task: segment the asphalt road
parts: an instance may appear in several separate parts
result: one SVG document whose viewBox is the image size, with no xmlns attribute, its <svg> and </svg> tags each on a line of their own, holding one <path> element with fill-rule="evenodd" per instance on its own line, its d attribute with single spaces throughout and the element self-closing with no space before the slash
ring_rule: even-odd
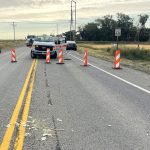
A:
<svg viewBox="0 0 150 150">
<path fill-rule="evenodd" d="M 112 69 L 113 63 L 108 62 L 91 57 L 89 57 L 90 66 L 86 67 L 81 66 L 83 55 L 71 51 L 63 57 L 71 59 L 69 60 L 65 60 L 65 65 L 60 65 L 56 64 L 57 60 L 52 60 L 50 64 L 45 64 L 45 59 L 39 59 L 37 65 L 33 88 L 31 100 L 29 114 L 26 113 L 28 120 L 24 127 L 26 130 L 23 146 L 24 150 L 150 150 L 150 75 L 124 67 L 120 70 L 116 70 Z M 33 61 L 30 57 L 30 49 L 25 47 L 17 49 L 17 58 L 18 62 L 13 64 L 10 61 L 10 52 L 0 55 L 0 136 L 0 140 L 3 144 L 3 138 L 11 124 L 9 124 L 11 118 L 29 70 Z M 23 114 L 21 112 L 14 126 L 15 128 L 10 144 L 10 149 L 14 149 L 14 144 L 19 132 L 20 119 Z M 25 94 L 28 95 L 28 89 Z M 27 100 L 25 96 L 24 101 Z"/>
</svg>

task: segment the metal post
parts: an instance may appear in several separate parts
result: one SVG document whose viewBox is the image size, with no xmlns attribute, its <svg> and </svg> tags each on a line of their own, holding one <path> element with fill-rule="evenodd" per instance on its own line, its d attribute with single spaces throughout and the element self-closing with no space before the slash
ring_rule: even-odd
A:
<svg viewBox="0 0 150 150">
<path fill-rule="evenodd" d="M 140 48 L 139 44 L 140 40 L 140 28 L 138 26 L 138 51 Z"/>
<path fill-rule="evenodd" d="M 117 51 L 119 47 L 119 37 L 117 35 Z"/>
<path fill-rule="evenodd" d="M 58 34 L 58 22 L 57 24 L 57 36 Z"/>
<path fill-rule="evenodd" d="M 75 42 L 76 40 L 76 1 L 75 3 Z"/>
<path fill-rule="evenodd" d="M 14 37 L 14 42 L 15 40 L 15 23 L 13 21 L 13 25 Z"/>
<path fill-rule="evenodd" d="M 72 0 L 71 2 L 71 14 L 70 27 L 70 42 L 72 38 L 72 20 L 73 22 L 72 13 Z"/>
<path fill-rule="evenodd" d="M 76 39 L 76 1 L 72 0 L 71 1 L 71 16 L 70 29 L 70 40 L 72 40 L 72 37 L 75 41 Z M 75 32 L 75 33 L 72 32 L 73 20 L 73 14 L 75 19 L 74 27 L 75 29 L 74 28 Z M 73 13 L 73 7 L 72 9 L 73 5 L 73 2 L 75 5 L 75 9 L 74 7 L 75 11 L 75 16 Z"/>
</svg>

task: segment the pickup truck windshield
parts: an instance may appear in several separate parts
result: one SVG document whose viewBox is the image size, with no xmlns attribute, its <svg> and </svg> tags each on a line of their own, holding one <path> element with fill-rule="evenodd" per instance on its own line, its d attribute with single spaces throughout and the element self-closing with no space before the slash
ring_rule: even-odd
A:
<svg viewBox="0 0 150 150">
<path fill-rule="evenodd" d="M 29 35 L 28 34 L 27 39 L 31 39 L 36 37 L 33 35 Z"/>
<path fill-rule="evenodd" d="M 46 36 L 40 36 L 36 38 L 35 41 L 42 42 L 54 42 L 54 39 L 52 37 Z"/>
</svg>

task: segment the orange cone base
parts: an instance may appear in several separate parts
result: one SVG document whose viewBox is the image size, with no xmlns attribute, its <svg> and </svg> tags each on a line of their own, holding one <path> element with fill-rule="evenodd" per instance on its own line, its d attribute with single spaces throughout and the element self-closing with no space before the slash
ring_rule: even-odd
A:
<svg viewBox="0 0 150 150">
<path fill-rule="evenodd" d="M 117 69 L 115 70 L 123 69 L 121 67 L 117 68 L 113 67 L 112 69 Z"/>
<path fill-rule="evenodd" d="M 51 64 L 51 62 L 45 62 L 45 64 Z"/>
<path fill-rule="evenodd" d="M 86 67 L 91 66 L 89 65 L 81 65 L 79 66 Z"/>
<path fill-rule="evenodd" d="M 11 61 L 12 63 L 16 63 L 18 61 Z"/>
</svg>

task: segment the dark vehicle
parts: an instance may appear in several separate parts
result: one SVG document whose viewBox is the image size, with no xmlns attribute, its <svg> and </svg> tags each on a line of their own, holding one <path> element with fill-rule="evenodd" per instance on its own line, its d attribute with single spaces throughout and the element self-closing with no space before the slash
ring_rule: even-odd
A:
<svg viewBox="0 0 150 150">
<path fill-rule="evenodd" d="M 26 42 L 26 46 L 32 46 L 33 43 L 36 37 L 37 36 L 32 35 L 28 35 L 27 38 Z"/>
<path fill-rule="evenodd" d="M 51 58 L 52 58 L 56 59 L 57 57 L 57 52 L 53 49 L 55 45 L 55 43 L 53 37 L 47 36 L 40 36 L 36 37 L 36 38 L 32 46 L 31 53 L 31 58 L 34 58 L 38 56 L 46 56 L 47 48 L 50 48 L 51 54 Z"/>
<path fill-rule="evenodd" d="M 67 45 L 66 50 L 75 50 L 76 51 L 77 50 L 77 46 L 75 41 L 67 41 Z"/>
</svg>

